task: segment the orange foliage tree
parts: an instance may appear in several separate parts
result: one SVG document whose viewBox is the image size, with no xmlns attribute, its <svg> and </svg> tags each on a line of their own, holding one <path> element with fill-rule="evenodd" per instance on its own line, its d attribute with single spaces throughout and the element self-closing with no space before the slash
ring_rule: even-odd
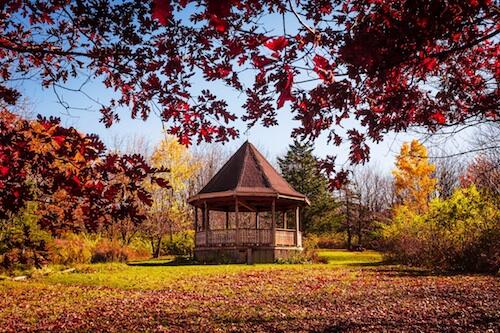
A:
<svg viewBox="0 0 500 333">
<path fill-rule="evenodd" d="M 411 143 L 404 143 L 401 148 L 400 154 L 396 158 L 396 167 L 392 172 L 395 179 L 395 187 L 396 195 L 403 204 L 420 213 L 426 210 L 428 206 L 428 202 L 431 194 L 435 189 L 436 185 L 436 180 L 432 175 L 435 170 L 435 166 L 429 162 L 427 151 L 424 145 L 417 140 L 412 140 Z"/>
</svg>

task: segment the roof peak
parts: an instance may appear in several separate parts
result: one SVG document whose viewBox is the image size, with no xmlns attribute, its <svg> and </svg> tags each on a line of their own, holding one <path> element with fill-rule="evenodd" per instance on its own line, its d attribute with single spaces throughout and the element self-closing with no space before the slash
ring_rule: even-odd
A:
<svg viewBox="0 0 500 333">
<path fill-rule="evenodd" d="M 306 197 L 294 190 L 266 159 L 254 145 L 247 139 L 229 159 L 215 175 L 197 195 L 222 192 L 226 193 L 231 192 L 236 195 L 240 192 L 254 196 L 263 195 L 281 195 L 293 197 L 299 199 L 303 199 Z"/>
</svg>

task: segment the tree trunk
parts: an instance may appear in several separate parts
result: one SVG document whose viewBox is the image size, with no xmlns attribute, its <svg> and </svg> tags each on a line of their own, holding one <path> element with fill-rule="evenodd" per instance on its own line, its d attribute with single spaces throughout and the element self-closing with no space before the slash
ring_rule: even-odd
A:
<svg viewBox="0 0 500 333">
<path fill-rule="evenodd" d="M 352 249 L 352 236 L 351 227 L 352 226 L 348 225 L 347 230 L 347 248 L 350 252 Z"/>
<path fill-rule="evenodd" d="M 160 237 L 157 239 L 156 250 L 154 254 L 154 258 L 158 258 L 160 255 L 162 237 Z"/>
<path fill-rule="evenodd" d="M 159 239 L 155 239 L 151 238 L 150 240 L 152 248 L 152 254 L 153 258 L 158 258 L 160 254 L 160 250 L 162 237 L 157 238 Z"/>
</svg>

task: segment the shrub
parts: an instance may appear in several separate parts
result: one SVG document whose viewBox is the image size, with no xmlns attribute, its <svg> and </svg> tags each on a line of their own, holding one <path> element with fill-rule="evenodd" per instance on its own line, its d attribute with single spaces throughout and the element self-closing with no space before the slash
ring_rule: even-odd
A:
<svg viewBox="0 0 500 333">
<path fill-rule="evenodd" d="M 336 249 L 345 248 L 346 246 L 346 237 L 345 233 L 326 233 L 328 234 L 324 234 L 318 235 L 318 247 L 322 249 Z"/>
<path fill-rule="evenodd" d="M 139 244 L 137 241 L 134 245 L 127 246 L 123 245 L 117 240 L 112 240 L 104 238 L 97 242 L 92 250 L 91 263 L 118 262 L 124 262 L 131 260 L 145 259 L 150 257 L 150 250 L 145 247 L 144 243 Z"/>
<path fill-rule="evenodd" d="M 303 251 L 295 253 L 295 254 L 288 258 L 277 259 L 275 262 L 281 264 L 293 264 L 316 263 L 327 263 L 327 260 L 324 258 L 319 256 L 317 252 L 318 248 L 318 242 L 319 238 L 315 235 L 309 235 L 303 239 Z"/>
<path fill-rule="evenodd" d="M 126 262 L 129 258 L 129 253 L 126 247 L 122 246 L 118 240 L 101 239 L 96 245 L 92 251 L 91 263 L 118 262 Z"/>
<path fill-rule="evenodd" d="M 150 245 L 147 241 L 142 239 L 136 238 L 127 246 L 126 246 L 129 257 L 128 260 L 134 260 L 147 259 L 151 258 L 152 254 Z"/>
<path fill-rule="evenodd" d="M 92 250 L 96 243 L 84 235 L 79 235 L 71 233 L 67 233 L 60 238 L 54 239 L 49 248 L 49 254 L 52 263 L 66 265 L 73 264 L 90 263 L 92 256 Z"/>
<path fill-rule="evenodd" d="M 496 272 L 500 267 L 500 218 L 498 208 L 490 197 L 483 195 L 474 187 L 457 190 L 450 198 L 445 200 L 435 199 L 430 203 L 428 211 L 423 214 L 417 214 L 413 212 L 406 206 L 400 206 L 395 211 L 393 223 L 384 227 L 382 233 L 388 253 L 388 258 L 402 263 L 425 266 L 433 268 L 449 270 L 484 272 Z"/>
<path fill-rule="evenodd" d="M 26 208 L 17 215 L 9 219 L 0 220 L 0 266 L 7 270 L 18 269 L 28 269 L 34 267 L 40 268 L 48 262 L 48 245 L 51 241 L 50 234 L 40 229 L 38 225 L 38 217 L 33 213 L 37 207 L 33 203 L 29 203 Z"/>
<path fill-rule="evenodd" d="M 193 256 L 195 242 L 194 241 L 194 230 L 189 230 L 187 231 L 183 231 L 173 234 L 171 239 L 167 239 L 162 241 L 162 253 L 172 255 L 181 255 L 186 256 L 184 255 Z"/>
</svg>

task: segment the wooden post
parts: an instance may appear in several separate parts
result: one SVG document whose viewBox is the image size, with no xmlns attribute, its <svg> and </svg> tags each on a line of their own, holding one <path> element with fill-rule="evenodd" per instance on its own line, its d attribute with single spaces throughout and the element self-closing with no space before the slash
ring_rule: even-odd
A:
<svg viewBox="0 0 500 333">
<path fill-rule="evenodd" d="M 203 231 L 205 230 L 205 226 L 206 222 L 205 223 L 206 218 L 205 211 L 205 205 L 201 208 L 202 212 L 202 221 L 200 230 Z"/>
<path fill-rule="evenodd" d="M 225 223 L 226 230 L 229 229 L 229 211 L 226 211 L 226 225 Z"/>
<path fill-rule="evenodd" d="M 255 227 L 256 243 L 260 243 L 260 239 L 259 224 L 259 213 L 257 209 L 256 208 L 255 217 Z"/>
<path fill-rule="evenodd" d="M 298 205 L 296 208 L 295 221 L 296 219 L 296 228 L 295 241 L 295 245 L 298 246 L 299 246 L 300 232 L 300 209 Z"/>
<path fill-rule="evenodd" d="M 236 237 L 235 241 L 236 245 L 239 245 L 240 241 L 240 237 L 239 222 L 239 214 L 238 199 L 239 198 L 235 197 L 235 216 L 236 232 L 235 237 Z"/>
<path fill-rule="evenodd" d="M 196 207 L 194 207 L 194 218 L 195 228 L 195 232 L 198 232 L 198 213 L 197 215 L 198 208 Z"/>
<path fill-rule="evenodd" d="M 272 245 L 275 246 L 276 246 L 276 228 L 275 211 L 275 200 L 273 197 L 271 213 L 272 215 Z"/>
<path fill-rule="evenodd" d="M 209 220 L 208 222 L 209 216 L 209 212 L 208 207 L 206 202 L 204 202 L 204 223 L 205 241 L 205 245 L 208 246 L 208 238 Z"/>
<path fill-rule="evenodd" d="M 282 214 L 283 214 L 283 228 L 286 229 L 287 229 L 287 214 L 285 209 Z"/>
</svg>

